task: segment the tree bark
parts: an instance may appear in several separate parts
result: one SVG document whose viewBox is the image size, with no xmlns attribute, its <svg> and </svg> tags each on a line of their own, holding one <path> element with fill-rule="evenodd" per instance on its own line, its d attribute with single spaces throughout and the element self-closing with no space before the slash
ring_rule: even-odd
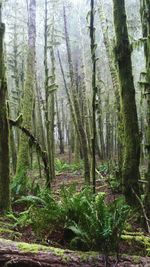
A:
<svg viewBox="0 0 150 267">
<path fill-rule="evenodd" d="M 116 38 L 116 55 L 118 67 L 120 84 L 120 91 L 122 110 L 124 129 L 124 157 L 122 173 L 123 183 L 123 189 L 126 199 L 129 204 L 133 206 L 137 204 L 137 198 L 133 193 L 133 189 L 139 196 L 139 188 L 138 181 L 139 177 L 140 149 L 140 138 L 139 133 L 137 113 L 135 97 L 135 91 L 132 73 L 131 52 L 129 41 L 127 25 L 126 19 L 125 2 L 124 0 L 113 0 L 114 8 L 114 22 Z"/>
<path fill-rule="evenodd" d="M 108 33 L 108 29 L 107 22 L 103 8 L 102 0 L 100 0 L 98 1 L 99 9 L 99 15 L 101 23 L 102 32 L 103 34 L 104 44 L 106 49 L 106 53 L 108 60 L 109 69 L 110 71 L 113 88 L 115 95 L 115 105 L 117 109 L 117 136 L 118 138 L 117 143 L 118 141 L 117 145 L 119 172 L 120 177 L 121 175 L 122 164 L 123 144 L 123 129 L 121 113 L 120 98 L 119 91 L 120 93 L 120 84 L 117 69 L 115 63 L 115 55 L 113 55 L 112 46 Z"/>
<path fill-rule="evenodd" d="M 3 46 L 3 41 L 5 29 L 5 25 L 1 22 L 1 8 L 2 4 L 0 2 L 0 211 L 5 211 L 9 210 L 10 206 L 10 189 L 9 184 L 10 186 L 9 167 L 9 143 L 8 145 L 9 139 L 9 133 L 7 117 L 6 99 L 7 91 L 7 85 L 5 77 L 5 67 L 4 63 Z"/>
<path fill-rule="evenodd" d="M 96 48 L 95 39 L 95 27 L 94 29 L 95 19 L 94 15 L 95 11 L 95 1 L 93 0 L 91 0 L 91 7 L 90 26 L 90 31 L 91 49 L 92 67 L 92 91 L 93 89 L 92 96 L 92 126 L 93 130 L 92 135 L 92 174 L 93 188 L 93 192 L 95 195 L 96 185 L 96 171 L 95 173 L 96 167 L 96 97 L 97 93 L 96 78 L 96 54 L 95 52 Z"/>
<path fill-rule="evenodd" d="M 80 266 L 89 267 L 93 267 L 95 266 L 100 267 L 104 266 L 102 259 L 98 255 L 98 253 L 95 253 L 77 252 L 50 247 L 40 245 L 15 242 L 3 239 L 0 239 L 0 266 L 3 267 L 31 267 L 29 266 L 36 267 L 63 267 L 61 266 L 76 267 Z"/>
<path fill-rule="evenodd" d="M 61 120 L 60 116 L 60 112 L 58 107 L 58 103 L 57 94 L 56 96 L 56 100 L 55 98 L 56 106 L 57 120 L 58 135 L 59 140 L 59 144 L 60 154 L 64 154 L 64 138 L 63 133 Z"/>
<path fill-rule="evenodd" d="M 146 118 L 147 122 L 146 131 L 146 148 L 148 156 L 147 170 L 146 174 L 146 178 L 148 183 L 147 185 L 146 192 L 145 205 L 147 214 L 150 220 L 150 4 L 149 0 L 142 0 L 140 1 L 141 5 L 141 19 L 142 23 L 143 37 L 147 39 L 144 47 L 146 66 L 145 86 L 145 93 L 147 104 L 147 108 L 146 106 L 147 111 Z"/>
<path fill-rule="evenodd" d="M 28 34 L 28 42 L 27 63 L 27 69 L 25 87 L 24 91 L 23 106 L 22 112 L 23 116 L 23 126 L 26 128 L 31 131 L 32 127 L 32 117 L 33 101 L 34 97 L 35 75 L 35 59 L 36 27 L 36 0 L 30 0 L 29 9 L 29 13 Z M 23 134 L 22 134 L 20 139 L 19 152 L 17 163 L 16 180 L 20 180 L 19 181 L 21 185 L 20 192 L 26 190 L 27 182 L 27 171 L 30 165 L 29 160 L 29 153 L 28 138 Z"/>
</svg>

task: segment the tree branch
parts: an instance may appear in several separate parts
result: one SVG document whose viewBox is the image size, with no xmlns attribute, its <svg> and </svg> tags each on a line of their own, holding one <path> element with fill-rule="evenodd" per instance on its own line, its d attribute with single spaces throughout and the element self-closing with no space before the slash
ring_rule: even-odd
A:
<svg viewBox="0 0 150 267">
<path fill-rule="evenodd" d="M 38 141 L 29 130 L 22 126 L 17 123 L 17 121 L 10 119 L 8 119 L 8 121 L 11 127 L 12 126 L 19 128 L 25 135 L 29 137 L 29 139 L 31 142 L 35 147 L 37 151 L 41 157 L 44 165 L 44 169 L 45 171 L 46 177 L 49 177 L 49 172 L 48 161 L 48 157 L 46 151 L 43 151 L 41 146 L 38 142 Z"/>
</svg>

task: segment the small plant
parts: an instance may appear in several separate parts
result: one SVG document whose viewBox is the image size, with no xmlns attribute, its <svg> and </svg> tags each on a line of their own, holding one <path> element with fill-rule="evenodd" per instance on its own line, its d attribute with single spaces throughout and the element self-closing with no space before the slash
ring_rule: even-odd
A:
<svg viewBox="0 0 150 267">
<path fill-rule="evenodd" d="M 106 177 L 109 171 L 108 164 L 107 163 L 104 163 L 100 164 L 97 168 L 99 172 L 100 172 L 103 177 Z"/>
<path fill-rule="evenodd" d="M 112 192 L 116 193 L 120 192 L 120 186 L 121 188 L 120 182 L 117 178 L 110 174 L 109 177 L 108 182 L 112 191 Z"/>
<path fill-rule="evenodd" d="M 91 207 L 90 208 L 90 203 L 92 203 L 94 199 L 94 197 L 90 188 L 87 187 L 82 190 L 81 192 L 77 192 L 75 191 L 75 187 L 71 187 L 68 189 L 62 188 L 61 195 L 61 202 L 62 206 L 65 211 L 66 217 L 66 227 L 68 224 L 69 226 L 72 221 L 76 223 L 82 222 L 84 224 L 85 214 L 88 215 L 90 211 Z"/>
<path fill-rule="evenodd" d="M 108 205 L 105 202 L 105 193 L 99 193 L 96 197 L 95 201 L 86 202 L 86 212 L 82 212 L 82 219 L 79 219 L 78 222 L 75 220 L 68 226 L 70 230 L 72 230 L 75 235 L 70 244 L 75 247 L 73 248 L 78 248 L 82 249 L 87 250 L 95 249 L 103 252 L 107 256 L 111 252 L 116 250 L 117 253 L 122 231 L 123 231 L 126 219 L 129 211 L 129 207 L 125 203 L 123 199 L 121 198 Z"/>
<path fill-rule="evenodd" d="M 31 225 L 31 223 L 32 223 L 29 215 L 31 207 L 30 208 L 20 213 L 19 216 L 17 216 L 12 213 L 7 214 L 7 218 L 12 220 L 14 223 L 14 228 L 19 227 L 17 226 L 21 227 L 25 227 L 29 225 Z"/>
<path fill-rule="evenodd" d="M 83 163 L 82 161 L 78 163 L 69 164 L 60 160 L 61 159 L 56 159 L 55 162 L 55 169 L 57 173 L 60 173 L 66 171 L 77 172 L 75 171 L 82 170 L 83 168 Z"/>
</svg>

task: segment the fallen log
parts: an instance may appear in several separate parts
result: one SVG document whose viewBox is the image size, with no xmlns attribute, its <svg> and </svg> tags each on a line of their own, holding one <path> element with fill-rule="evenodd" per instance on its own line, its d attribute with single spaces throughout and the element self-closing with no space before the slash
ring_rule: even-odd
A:
<svg viewBox="0 0 150 267">
<path fill-rule="evenodd" d="M 42 246 L 44 245 L 31 244 L 20 242 L 16 242 L 0 238 L 0 267 L 59 267 L 105 267 L 104 258 L 98 254 L 100 253 L 94 252 L 80 252 L 60 249 L 52 247 Z M 116 266 L 121 267 L 130 266 L 134 267 L 141 266 L 147 267 L 150 266 L 150 257 L 131 256 L 127 255 L 122 255 L 118 264 L 115 264 L 115 257 L 113 256 L 109 257 L 109 267 Z"/>
<path fill-rule="evenodd" d="M 72 267 L 85 266 L 83 267 L 97 266 L 101 267 L 105 265 L 103 265 L 102 257 L 101 260 L 97 252 L 77 252 L 50 247 L 34 244 L 29 244 L 21 242 L 14 242 L 9 240 L 1 239 L 0 237 L 0 267 L 31 267 L 29 266 L 36 267 L 40 266 L 45 267 L 59 267 L 63 266 Z"/>
</svg>

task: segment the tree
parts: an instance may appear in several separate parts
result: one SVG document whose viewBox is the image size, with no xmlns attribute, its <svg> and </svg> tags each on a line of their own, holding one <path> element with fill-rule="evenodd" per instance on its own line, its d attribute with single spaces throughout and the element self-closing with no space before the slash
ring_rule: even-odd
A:
<svg viewBox="0 0 150 267">
<path fill-rule="evenodd" d="M 148 217 L 150 218 L 150 1 L 146 0 L 142 0 L 140 1 L 141 7 L 141 17 L 143 33 L 143 37 L 147 39 L 146 40 L 144 47 L 145 56 L 146 66 L 145 80 L 144 84 L 145 94 L 147 102 L 147 126 L 146 143 L 146 147 L 148 155 L 148 164 L 147 168 L 146 177 L 148 184 L 146 191 L 146 193 L 145 204 Z"/>
<path fill-rule="evenodd" d="M 101 27 L 103 35 L 104 44 L 106 49 L 106 54 L 108 59 L 108 63 L 111 76 L 112 84 L 115 95 L 115 103 L 117 110 L 117 123 L 118 143 L 118 160 L 119 170 L 119 174 L 121 174 L 122 162 L 122 143 L 121 145 L 123 131 L 121 114 L 120 105 L 120 94 L 119 96 L 120 86 L 118 74 L 115 63 L 115 57 L 112 50 L 113 50 L 112 47 L 113 45 L 110 40 L 108 32 L 108 28 L 107 21 L 103 8 L 102 0 L 99 0 L 98 3 L 99 11 L 99 15 L 101 23 Z"/>
<path fill-rule="evenodd" d="M 96 96 L 97 92 L 96 81 L 96 54 L 95 52 L 96 48 L 95 37 L 94 18 L 94 14 L 95 12 L 94 7 L 95 9 L 94 3 L 95 5 L 94 0 L 91 0 L 91 7 L 90 26 L 90 32 L 91 46 L 92 64 L 92 88 L 93 92 L 92 101 L 92 126 L 93 130 L 92 143 L 92 170 L 93 188 L 93 193 L 95 193 L 96 183 L 96 171 L 95 173 L 96 165 L 96 144 Z"/>
<path fill-rule="evenodd" d="M 6 211 L 10 209 L 10 191 L 9 184 L 10 186 L 9 171 L 9 146 L 8 142 L 9 136 L 9 131 L 8 127 L 7 114 L 6 102 L 7 92 L 7 85 L 5 75 L 4 53 L 3 50 L 3 41 L 5 29 L 5 25 L 2 23 L 1 12 L 2 7 L 2 3 L 0 1 L 0 211 Z"/>
<path fill-rule="evenodd" d="M 36 0 L 30 0 L 29 7 L 28 28 L 28 42 L 27 61 L 26 78 L 24 91 L 23 104 L 22 112 L 23 116 L 23 126 L 29 130 L 33 129 L 32 128 L 32 117 L 33 103 L 34 97 L 35 75 L 35 54 L 36 32 Z M 19 153 L 17 163 L 16 179 L 19 181 L 22 186 L 22 190 L 26 189 L 27 180 L 26 175 L 27 177 L 27 171 L 29 167 L 29 146 L 28 139 L 24 133 L 21 134 L 19 149 Z"/>
<path fill-rule="evenodd" d="M 126 199 L 129 204 L 134 205 L 137 203 L 137 199 L 136 194 L 139 195 L 139 186 L 138 181 L 139 177 L 140 149 L 140 140 L 138 124 L 137 112 L 135 98 L 135 91 L 133 78 L 132 73 L 131 52 L 131 48 L 129 42 L 128 32 L 126 19 L 125 2 L 124 0 L 113 0 L 114 16 L 114 22 L 116 38 L 116 45 L 115 50 L 118 68 L 120 84 L 120 95 L 121 99 L 122 113 L 124 128 L 124 155 L 122 173 L 123 185 L 123 189 Z"/>
</svg>

